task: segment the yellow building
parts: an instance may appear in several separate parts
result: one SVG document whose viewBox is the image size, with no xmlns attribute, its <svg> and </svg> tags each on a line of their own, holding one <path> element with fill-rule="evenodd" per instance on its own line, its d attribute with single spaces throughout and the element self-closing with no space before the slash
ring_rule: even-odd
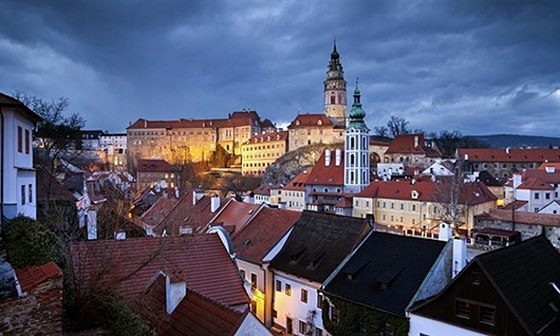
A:
<svg viewBox="0 0 560 336">
<path fill-rule="evenodd" d="M 288 149 L 288 131 L 281 131 L 279 132 L 271 132 L 255 136 L 249 139 L 246 143 L 241 146 L 242 166 L 242 175 L 261 175 L 265 172 L 266 168 L 276 161 L 278 158 L 286 153 Z"/>
<path fill-rule="evenodd" d="M 256 111 L 241 111 L 230 114 L 227 119 L 209 119 L 195 120 L 191 119 L 169 120 L 162 121 L 139 119 L 127 128 L 128 162 L 135 166 L 139 159 L 163 159 L 173 164 L 179 164 L 190 161 L 196 162 L 208 160 L 216 149 L 217 145 L 221 145 L 229 154 L 241 155 L 241 145 L 254 135 L 259 133 L 264 129 L 274 128 L 268 120 L 262 121 Z"/>
<path fill-rule="evenodd" d="M 289 151 L 292 151 L 304 146 L 315 144 L 328 144 L 343 143 L 345 127 L 343 126 L 334 124 L 325 114 L 298 114 L 288 127 L 289 139 Z"/>
<path fill-rule="evenodd" d="M 469 234 L 474 224 L 474 216 L 496 208 L 496 198 L 488 188 L 481 182 L 468 183 L 463 185 L 458 193 L 458 202 L 454 205 L 448 205 L 453 203 L 440 197 L 441 193 L 440 187 L 443 182 L 422 181 L 413 183 L 412 180 L 402 180 L 398 181 L 374 181 L 365 189 L 353 198 L 353 216 L 363 218 L 372 215 L 378 228 L 402 233 L 429 236 L 437 233 L 437 227 L 442 221 L 451 222 L 449 214 L 453 207 L 460 214 L 455 217 L 455 223 L 462 232 Z"/>
</svg>

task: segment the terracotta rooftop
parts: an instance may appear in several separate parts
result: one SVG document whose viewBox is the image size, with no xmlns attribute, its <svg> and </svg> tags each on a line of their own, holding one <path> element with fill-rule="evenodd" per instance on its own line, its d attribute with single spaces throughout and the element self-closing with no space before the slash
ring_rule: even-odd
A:
<svg viewBox="0 0 560 336">
<path fill-rule="evenodd" d="M 341 151 L 341 157 L 340 163 L 337 167 L 336 162 L 336 150 L 331 150 L 331 159 L 330 164 L 326 166 L 325 158 L 326 154 L 324 151 L 313 168 L 307 179 L 306 184 L 311 185 L 327 185 L 344 186 L 344 151 Z"/>
<path fill-rule="evenodd" d="M 213 129 L 221 127 L 229 127 L 250 126 L 260 122 L 260 118 L 256 111 L 236 111 L 231 114 L 228 119 L 190 119 L 168 120 L 153 120 L 139 119 L 127 128 L 131 130 L 138 129 L 170 129 L 193 128 L 209 128 Z"/>
<path fill-rule="evenodd" d="M 215 213 L 211 213 L 211 197 L 206 195 L 205 195 L 193 204 L 193 192 L 186 192 L 184 196 L 180 198 L 176 206 L 171 209 L 164 218 L 154 230 L 157 234 L 162 234 L 165 229 L 167 235 L 173 236 L 180 235 L 180 227 L 191 227 L 193 233 L 201 233 L 207 226 L 210 221 L 225 204 L 227 204 L 227 199 L 223 198 L 220 198 L 220 206 Z"/>
<path fill-rule="evenodd" d="M 256 212 L 260 205 L 236 201 L 233 197 L 217 214 L 210 222 L 211 225 L 217 225 L 225 227 L 230 233 L 235 232 L 240 230 Z"/>
<path fill-rule="evenodd" d="M 261 134 L 257 135 L 250 138 L 247 142 L 247 144 L 251 144 L 264 143 L 276 141 L 287 141 L 288 137 L 288 131 L 274 131 L 269 133 Z"/>
<path fill-rule="evenodd" d="M 432 148 L 425 145 L 425 140 L 423 134 L 405 134 L 401 135 L 397 135 L 390 144 L 385 154 L 423 154 L 429 157 L 441 157 L 442 155 L 440 151 L 436 148 Z"/>
<path fill-rule="evenodd" d="M 42 265 L 36 266 L 32 266 L 19 269 L 15 270 L 19 283 L 21 287 L 24 292 L 28 291 L 47 280 L 56 278 L 64 276 L 61 270 L 54 262 L 49 262 Z"/>
<path fill-rule="evenodd" d="M 266 255 L 290 229 L 301 215 L 301 212 L 263 207 L 258 212 L 256 216 L 249 221 L 243 228 L 233 235 L 234 250 L 238 258 L 255 263 L 262 263 L 263 259 Z"/>
<path fill-rule="evenodd" d="M 470 162 L 525 162 L 527 163 L 548 161 L 553 162 L 560 162 L 560 149 L 508 149 L 473 148 L 469 149 L 462 148 L 458 150 L 460 160 L 464 160 L 466 154 Z"/>
<path fill-rule="evenodd" d="M 302 191 L 305 189 L 305 185 L 307 182 L 307 180 L 311 174 L 313 169 L 312 167 L 306 169 L 301 172 L 284 187 L 283 190 L 287 190 Z"/>
<path fill-rule="evenodd" d="M 522 176 L 523 180 L 524 180 L 531 177 L 538 178 L 543 181 L 550 184 L 556 184 L 560 183 L 560 171 L 556 170 L 553 172 L 547 172 L 546 170 L 534 169 L 528 169 L 522 172 Z"/>
<path fill-rule="evenodd" d="M 553 214 L 545 214 L 526 212 L 513 211 L 509 210 L 501 209 L 497 209 L 481 214 L 474 217 L 478 220 L 485 219 L 507 221 L 512 222 L 514 219 L 516 223 L 520 223 L 532 225 L 538 225 L 553 226 L 560 227 L 560 216 Z"/>
<path fill-rule="evenodd" d="M 199 293 L 192 289 L 188 288 L 186 296 L 181 301 L 170 315 L 166 313 L 166 299 L 165 276 L 161 273 L 153 282 L 143 296 L 139 306 L 137 307 L 138 313 L 145 317 L 156 330 L 157 334 L 171 336 L 220 336 L 235 335 L 246 315 L 249 314 L 248 309 L 242 312 L 233 309 Z"/>
<path fill-rule="evenodd" d="M 156 226 L 160 224 L 163 220 L 172 210 L 179 202 L 177 199 L 173 198 L 160 197 L 140 218 L 142 222 L 151 226 Z"/>
<path fill-rule="evenodd" d="M 541 179 L 536 177 L 528 177 L 522 184 L 517 187 L 517 189 L 539 190 L 550 190 L 552 191 L 556 189 L 554 188 L 547 183 Z"/>
<path fill-rule="evenodd" d="M 329 118 L 323 113 L 317 114 L 298 114 L 288 127 L 288 129 L 291 129 L 303 127 L 333 127 L 333 124 Z"/>
<path fill-rule="evenodd" d="M 284 187 L 280 185 L 266 184 L 261 184 L 258 188 L 253 191 L 254 194 L 270 196 L 271 189 L 272 190 L 276 190 L 281 189 Z"/>
<path fill-rule="evenodd" d="M 504 206 L 502 209 L 507 210 L 512 210 L 512 209 L 516 210 L 522 207 L 528 203 L 528 201 L 524 201 L 516 200 Z"/>
<path fill-rule="evenodd" d="M 176 168 L 164 160 L 159 160 L 139 159 L 137 165 L 137 172 L 173 172 L 177 170 Z"/>
<path fill-rule="evenodd" d="M 387 199 L 410 200 L 414 200 L 430 202 L 436 202 L 440 200 L 439 195 L 441 189 L 445 187 L 446 179 L 442 178 L 440 182 L 424 181 L 419 181 L 412 184 L 410 180 L 386 181 L 375 181 L 354 197 L 380 198 Z M 459 196 L 459 204 L 479 204 L 497 200 L 496 196 L 481 182 L 467 183 L 462 185 L 461 192 Z M 413 191 L 417 192 L 417 197 L 413 198 Z"/>
<path fill-rule="evenodd" d="M 537 169 L 541 170 L 545 170 L 547 167 L 552 168 L 554 168 L 555 171 L 559 171 L 560 169 L 560 162 L 545 162 L 541 164 Z"/>
<path fill-rule="evenodd" d="M 36 173 L 36 198 L 37 202 L 43 202 L 47 201 L 48 192 L 50 183 L 50 196 L 48 199 L 51 201 L 67 201 L 75 203 L 78 199 L 55 178 L 50 174 L 43 169 L 39 168 Z"/>
<path fill-rule="evenodd" d="M 140 296 L 148 282 L 156 272 L 161 271 L 171 275 L 177 280 L 186 281 L 187 286 L 224 304 L 231 306 L 248 303 L 249 301 L 235 263 L 230 257 L 217 234 L 206 234 L 192 236 L 157 238 L 133 238 L 122 240 L 102 240 L 71 243 L 71 252 L 77 279 L 86 289 L 89 284 L 94 284 L 102 289 L 111 288 L 127 302 L 132 303 Z"/>
</svg>

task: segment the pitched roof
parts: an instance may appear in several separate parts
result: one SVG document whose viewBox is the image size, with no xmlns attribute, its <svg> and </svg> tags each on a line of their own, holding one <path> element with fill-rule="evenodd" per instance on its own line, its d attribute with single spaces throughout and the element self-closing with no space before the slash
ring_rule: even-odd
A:
<svg viewBox="0 0 560 336">
<path fill-rule="evenodd" d="M 334 126 L 330 119 L 323 113 L 317 114 L 298 114 L 294 120 L 289 124 L 288 129 L 300 128 L 303 127 L 332 127 Z"/>
<path fill-rule="evenodd" d="M 51 201 L 63 201 L 76 202 L 77 200 L 73 193 L 64 187 L 59 181 L 46 171 L 42 168 L 38 168 L 36 172 L 36 196 L 37 202 L 44 202 L 48 199 Z M 48 195 L 49 185 L 50 183 L 50 195 Z"/>
<path fill-rule="evenodd" d="M 192 128 L 210 128 L 214 129 L 220 127 L 229 127 L 250 126 L 261 121 L 257 111 L 236 111 L 229 115 L 228 119 L 190 119 L 168 120 L 148 120 L 140 118 L 126 129 L 169 129 Z"/>
<path fill-rule="evenodd" d="M 237 305 L 249 302 L 236 266 L 225 249 L 217 233 L 191 236 L 158 238 L 133 238 L 122 240 L 103 240 L 72 243 L 71 250 L 76 277 L 86 287 L 95 282 L 97 286 L 112 288 L 129 303 L 134 302 L 142 292 L 149 279 L 158 271 L 162 271 L 186 282 L 188 287 L 198 291 L 226 305 Z"/>
<path fill-rule="evenodd" d="M 151 226 L 156 226 L 160 224 L 163 220 L 179 202 L 176 198 L 171 198 L 161 197 L 145 212 L 144 212 L 140 218 L 142 222 Z"/>
<path fill-rule="evenodd" d="M 372 232 L 364 241 L 347 262 L 325 287 L 325 292 L 343 299 L 362 304 L 383 311 L 402 316 L 406 315 L 405 310 L 408 306 L 443 250 L 447 242 L 380 232 Z"/>
<path fill-rule="evenodd" d="M 442 155 L 440 151 L 436 148 L 429 147 L 425 145 L 425 140 L 423 134 L 404 134 L 400 135 L 397 135 L 390 144 L 385 154 L 424 154 L 429 157 L 441 157 Z"/>
<path fill-rule="evenodd" d="M 271 184 L 261 184 L 258 188 L 253 191 L 254 194 L 270 196 L 270 191 L 273 190 L 277 190 L 282 188 L 282 186 L 281 185 Z"/>
<path fill-rule="evenodd" d="M 549 307 L 549 303 L 558 297 L 558 293 L 551 287 L 550 282 L 560 283 L 560 254 L 543 235 L 507 247 L 477 256 L 476 260 L 513 311 L 517 313 L 528 329 L 535 333 L 553 319 L 558 318 L 556 313 Z M 554 330 L 545 331 L 542 335 L 555 334 Z"/>
<path fill-rule="evenodd" d="M 247 144 L 265 143 L 269 142 L 278 141 L 286 141 L 288 138 L 288 131 L 273 131 L 268 133 L 260 134 L 256 135 L 250 138 L 247 142 Z"/>
<path fill-rule="evenodd" d="M 307 182 L 307 180 L 311 174 L 313 169 L 312 167 L 306 169 L 301 172 L 284 187 L 283 190 L 288 190 L 301 191 L 305 190 L 305 185 Z"/>
<path fill-rule="evenodd" d="M 311 185 L 335 185 L 344 186 L 344 166 L 345 158 L 344 151 L 341 151 L 340 163 L 337 167 L 336 162 L 336 150 L 333 151 L 331 151 L 331 160 L 329 165 L 327 167 L 325 160 L 326 152 L 323 152 L 310 173 L 307 179 L 306 184 Z"/>
<path fill-rule="evenodd" d="M 487 219 L 492 220 L 508 221 L 509 222 L 515 221 L 517 223 L 532 225 L 538 225 L 553 226 L 560 227 L 560 216 L 553 214 L 534 213 L 528 212 L 513 211 L 504 209 L 493 209 L 488 212 L 475 216 L 477 220 Z"/>
<path fill-rule="evenodd" d="M 560 183 L 560 171 L 556 170 L 553 172 L 547 172 L 546 170 L 536 169 L 528 169 L 522 172 L 522 178 L 525 179 L 533 177 L 538 178 L 547 183 L 553 184 L 554 183 Z"/>
<path fill-rule="evenodd" d="M 53 279 L 64 276 L 61 270 L 54 262 L 49 262 L 42 265 L 36 266 L 32 266 L 19 269 L 15 270 L 18 281 L 23 291 L 28 291 L 40 284 L 50 279 Z"/>
<path fill-rule="evenodd" d="M 541 179 L 536 177 L 530 177 L 525 180 L 522 184 L 517 187 L 517 189 L 539 190 L 555 190 L 555 188 L 554 188 Z"/>
<path fill-rule="evenodd" d="M 458 151 L 460 160 L 464 160 L 467 154 L 467 160 L 474 162 L 525 162 L 527 163 L 548 161 L 553 162 L 560 162 L 560 149 L 504 149 L 482 148 L 472 148 L 466 149 L 461 147 Z"/>
<path fill-rule="evenodd" d="M 266 255 L 290 229 L 301 215 L 301 212 L 263 207 L 258 212 L 241 230 L 234 234 L 232 239 L 237 258 L 256 263 L 261 263 L 263 259 Z"/>
<path fill-rule="evenodd" d="M 163 234 L 164 229 L 168 235 L 179 235 L 180 226 L 187 226 L 191 227 L 194 233 L 199 233 L 205 228 L 212 218 L 217 212 L 211 212 L 211 197 L 206 195 L 205 195 L 193 204 L 193 192 L 187 192 L 170 211 L 159 224 L 155 229 L 155 233 Z M 226 203 L 226 198 L 220 198 L 220 207 L 216 210 L 219 211 Z"/>
<path fill-rule="evenodd" d="M 22 112 L 29 118 L 34 121 L 41 121 L 43 118 L 38 114 L 33 111 L 20 101 L 13 97 L 7 95 L 1 92 L 0 93 L 0 106 L 5 107 L 10 107 L 15 108 Z"/>
<path fill-rule="evenodd" d="M 419 181 L 412 184 L 411 180 L 385 181 L 374 181 L 367 187 L 354 197 L 395 199 L 402 200 L 414 200 L 430 202 L 444 201 L 439 196 L 441 189 L 445 189 L 445 183 L 451 183 L 450 179 L 442 178 L 438 182 L 428 181 Z M 459 204 L 467 204 L 471 205 L 484 203 L 497 200 L 496 196 L 481 182 L 474 182 L 462 184 L 459 195 Z M 412 197 L 414 190 L 417 194 L 417 198 Z"/>
<path fill-rule="evenodd" d="M 365 236 L 371 229 L 366 220 L 357 218 L 340 216 L 324 213 L 304 211 L 294 226 L 293 230 L 282 249 L 269 264 L 271 268 L 316 282 L 321 283 L 331 274 L 340 263 Z"/>
<path fill-rule="evenodd" d="M 155 328 L 157 333 L 161 335 L 177 336 L 214 335 L 219 336 L 224 335 L 234 335 L 249 311 L 241 312 L 233 309 L 199 293 L 189 288 L 186 295 L 169 316 L 166 312 L 166 299 L 165 276 L 161 273 L 152 283 L 148 289 L 137 307 L 138 313 L 147 319 Z"/>
<path fill-rule="evenodd" d="M 542 170 L 546 170 L 548 168 L 546 167 L 552 168 L 556 171 L 560 170 L 560 162 L 544 162 L 536 169 Z"/>
<path fill-rule="evenodd" d="M 231 233 L 238 231 L 243 227 L 252 216 L 254 216 L 255 212 L 259 207 L 260 205 L 236 201 L 233 197 L 215 216 L 210 222 L 211 225 L 218 225 L 222 226 Z"/>
<path fill-rule="evenodd" d="M 160 172 L 170 172 L 178 170 L 173 166 L 164 160 L 139 159 L 137 165 L 137 172 L 153 172 L 155 171 Z"/>
<path fill-rule="evenodd" d="M 501 209 L 506 210 L 512 210 L 512 209 L 516 210 L 522 207 L 527 204 L 528 204 L 528 201 L 526 201 L 516 200 L 506 205 Z"/>
</svg>

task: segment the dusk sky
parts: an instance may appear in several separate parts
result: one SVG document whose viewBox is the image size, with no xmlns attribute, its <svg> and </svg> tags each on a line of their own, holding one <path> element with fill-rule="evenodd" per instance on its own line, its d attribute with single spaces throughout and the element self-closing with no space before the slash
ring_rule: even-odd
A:
<svg viewBox="0 0 560 336">
<path fill-rule="evenodd" d="M 560 1 L 261 1 L 106 1 L 19 1 L 1 0 L 0 7 L 0 91 L 8 94 L 21 90 L 49 99 L 64 96 L 70 99 L 70 110 L 81 114 L 87 121 L 86 128 L 124 132 L 129 123 L 138 119 L 223 118 L 233 111 L 249 108 L 283 126 L 299 113 L 322 113 L 322 90 L 330 54 L 335 37 L 348 84 L 349 100 L 358 76 L 369 128 L 385 125 L 391 114 L 409 119 L 411 127 L 429 130 L 458 130 L 467 135 L 505 133 L 560 136 Z"/>
</svg>

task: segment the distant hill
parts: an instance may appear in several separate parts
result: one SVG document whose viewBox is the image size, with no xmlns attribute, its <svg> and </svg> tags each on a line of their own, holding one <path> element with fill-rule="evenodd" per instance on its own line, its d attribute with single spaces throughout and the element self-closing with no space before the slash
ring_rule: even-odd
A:
<svg viewBox="0 0 560 336">
<path fill-rule="evenodd" d="M 476 139 L 484 142 L 493 147 L 499 148 L 516 147 L 543 147 L 547 148 L 551 146 L 560 147 L 560 138 L 556 137 L 532 136 L 521 135 L 505 134 L 497 134 L 495 135 L 481 135 L 465 136 L 465 138 Z"/>
</svg>

